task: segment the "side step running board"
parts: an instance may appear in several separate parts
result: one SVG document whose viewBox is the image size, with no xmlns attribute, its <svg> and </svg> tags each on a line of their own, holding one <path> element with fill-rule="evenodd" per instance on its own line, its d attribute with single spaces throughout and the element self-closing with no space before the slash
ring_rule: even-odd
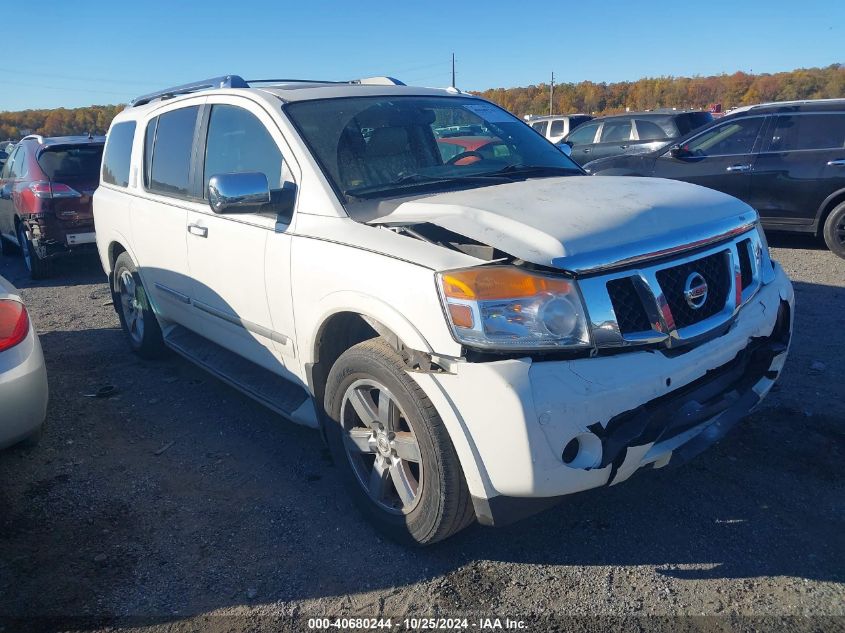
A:
<svg viewBox="0 0 845 633">
<path fill-rule="evenodd" d="M 296 422 L 311 426 L 316 426 L 316 414 L 308 411 L 314 409 L 308 393 L 302 387 L 271 372 L 195 333 L 179 325 L 172 327 L 164 336 L 165 344 L 179 354 L 270 409 Z"/>
</svg>

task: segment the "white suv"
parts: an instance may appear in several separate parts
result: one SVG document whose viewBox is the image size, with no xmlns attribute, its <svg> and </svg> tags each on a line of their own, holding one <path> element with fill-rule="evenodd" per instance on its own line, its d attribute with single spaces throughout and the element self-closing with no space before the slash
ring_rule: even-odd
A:
<svg viewBox="0 0 845 633">
<path fill-rule="evenodd" d="M 171 348 L 285 417 L 321 430 L 358 504 L 380 527 L 397 539 L 424 545 L 445 538 L 477 519 L 496 526 L 543 509 L 564 495 L 625 480 L 639 469 L 683 461 L 718 440 L 765 396 L 784 364 L 791 333 L 793 290 L 781 267 L 772 262 L 754 210 L 730 196 L 686 183 L 651 178 L 592 178 L 518 119 L 490 102 L 457 91 L 413 88 L 387 78 L 338 83 L 298 81 L 250 82 L 233 75 L 146 95 L 118 115 L 110 128 L 94 207 L 98 248 L 132 349 L 145 358 Z M 453 124 L 483 132 L 460 153 L 433 131 Z"/>
<path fill-rule="evenodd" d="M 591 115 L 581 114 L 573 114 L 571 115 L 527 116 L 525 120 L 528 124 L 551 142 L 557 144 L 572 131 L 582 124 L 594 119 Z"/>
</svg>

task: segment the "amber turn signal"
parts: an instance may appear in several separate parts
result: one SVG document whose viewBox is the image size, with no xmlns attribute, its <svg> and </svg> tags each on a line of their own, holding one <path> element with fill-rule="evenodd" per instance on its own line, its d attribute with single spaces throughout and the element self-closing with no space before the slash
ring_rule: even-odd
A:
<svg viewBox="0 0 845 633">
<path fill-rule="evenodd" d="M 446 273 L 442 277 L 443 292 L 447 298 L 470 300 L 486 300 L 509 299 L 534 296 L 544 293 L 568 293 L 572 287 L 568 281 L 551 277 L 538 275 L 511 267 L 481 267 L 471 269 Z"/>
</svg>

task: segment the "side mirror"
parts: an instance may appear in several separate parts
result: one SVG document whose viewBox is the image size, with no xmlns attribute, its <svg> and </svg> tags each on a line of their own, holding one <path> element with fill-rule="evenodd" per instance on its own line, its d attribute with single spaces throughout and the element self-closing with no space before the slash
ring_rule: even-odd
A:
<svg viewBox="0 0 845 633">
<path fill-rule="evenodd" d="M 572 152 L 572 147 L 569 143 L 565 142 L 558 143 L 558 147 L 566 156 L 570 157 Z"/>
<path fill-rule="evenodd" d="M 296 184 L 285 182 L 283 189 L 270 190 L 266 176 L 259 172 L 218 174 L 210 177 L 207 194 L 210 207 L 217 214 L 274 212 L 281 216 L 279 221 L 290 221 L 296 197 Z"/>
<path fill-rule="evenodd" d="M 675 145 L 670 148 L 669 152 L 672 157 L 678 159 L 686 157 L 690 155 L 690 151 L 686 149 L 679 145 Z"/>
<path fill-rule="evenodd" d="M 209 181 L 207 193 L 209 204 L 213 212 L 218 214 L 258 212 L 262 206 L 270 202 L 270 192 L 267 178 L 263 173 L 255 172 L 248 173 L 238 173 L 218 174 L 211 177 Z"/>
</svg>

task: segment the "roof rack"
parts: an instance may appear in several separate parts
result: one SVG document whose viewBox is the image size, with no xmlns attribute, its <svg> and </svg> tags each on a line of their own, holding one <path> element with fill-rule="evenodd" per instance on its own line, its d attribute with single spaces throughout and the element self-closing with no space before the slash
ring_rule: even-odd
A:
<svg viewBox="0 0 845 633">
<path fill-rule="evenodd" d="M 140 96 L 130 102 L 129 107 L 141 106 L 157 99 L 165 99 L 204 90 L 220 88 L 249 88 L 253 84 L 293 84 L 297 83 L 316 84 L 389 85 L 404 86 L 405 84 L 399 80 L 391 77 L 383 76 L 370 77 L 345 81 L 327 81 L 307 79 L 253 79 L 248 81 L 237 75 L 226 75 L 189 83 L 169 88 Z"/>
<path fill-rule="evenodd" d="M 24 136 L 21 140 L 21 141 L 25 140 L 32 139 L 36 140 L 39 144 L 43 144 L 44 143 L 44 139 L 42 135 L 34 134 L 29 134 L 31 135 Z"/>
<path fill-rule="evenodd" d="M 140 96 L 134 99 L 130 103 L 130 107 L 134 107 L 146 104 L 156 99 L 163 99 L 207 89 L 224 88 L 248 88 L 249 84 L 244 79 L 237 75 L 227 75 L 185 84 L 169 88 Z"/>
</svg>

